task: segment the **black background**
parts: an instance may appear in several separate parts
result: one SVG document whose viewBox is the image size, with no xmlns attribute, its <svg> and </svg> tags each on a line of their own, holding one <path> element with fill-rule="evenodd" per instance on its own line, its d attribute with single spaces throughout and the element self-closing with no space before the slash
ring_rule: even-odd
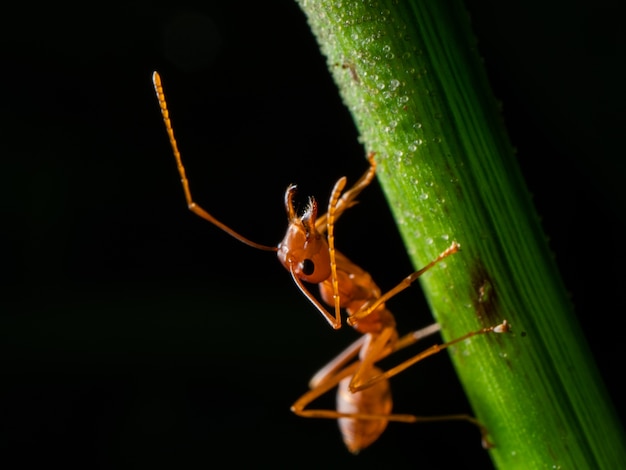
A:
<svg viewBox="0 0 626 470">
<path fill-rule="evenodd" d="M 246 248 L 187 211 L 151 83 L 152 70 L 161 71 L 195 199 L 232 227 L 260 243 L 276 244 L 286 226 L 281 197 L 288 183 L 298 183 L 301 195 L 316 194 L 324 202 L 334 181 L 344 174 L 354 181 L 367 166 L 353 124 L 336 91 L 305 20 L 295 2 L 140 2 L 74 5 L 54 4 L 3 7 L 1 95 L 2 287 L 0 327 L 2 372 L 2 458 L 12 469 L 44 463 L 83 468 L 204 468 L 215 462 L 326 466 L 378 467 L 382 464 L 435 468 L 458 466 L 470 461 L 483 468 L 490 465 L 475 430 L 465 424 L 391 425 L 378 442 L 356 458 L 345 451 L 334 422 L 296 418 L 288 407 L 305 389 L 309 377 L 355 336 L 352 331 L 333 332 L 299 293 L 273 255 Z M 606 0 L 591 5 L 500 2 L 482 0 L 469 5 L 479 45 L 525 175 L 560 268 L 607 385 L 616 400 L 625 394 L 613 363 L 623 359 L 619 323 L 624 312 L 624 179 L 625 39 L 622 8 Z M 338 247 L 370 272 L 384 289 L 412 270 L 379 189 L 375 184 L 338 228 Z M 393 379 L 396 411 L 419 414 L 470 412 L 448 359 L 442 354 Z M 392 302 L 401 332 L 427 325 L 430 319 L 418 287 Z"/>
</svg>

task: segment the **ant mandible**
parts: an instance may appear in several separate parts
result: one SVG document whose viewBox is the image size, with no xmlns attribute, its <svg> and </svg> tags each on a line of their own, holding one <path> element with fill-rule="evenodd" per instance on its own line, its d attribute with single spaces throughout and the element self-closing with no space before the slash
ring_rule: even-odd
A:
<svg viewBox="0 0 626 470">
<path fill-rule="evenodd" d="M 289 223 L 284 239 L 276 247 L 263 245 L 249 240 L 218 220 L 193 201 L 185 171 L 171 122 L 159 73 L 153 72 L 153 81 L 166 129 L 180 176 L 188 208 L 197 215 L 213 224 L 238 240 L 256 249 L 276 252 L 280 262 L 288 270 L 297 286 L 334 329 L 342 327 L 341 308 L 347 312 L 347 323 L 356 329 L 362 336 L 317 373 L 309 383 L 310 389 L 291 406 L 292 411 L 302 417 L 337 419 L 346 445 L 351 452 L 356 453 L 378 439 L 389 421 L 406 422 L 419 422 L 457 420 L 470 422 L 480 429 L 484 447 L 490 446 L 485 427 L 473 417 L 464 414 L 427 417 L 391 413 L 391 399 L 389 379 L 421 360 L 472 336 L 510 331 L 507 322 L 468 333 L 449 342 L 431 347 L 386 371 L 381 370 L 374 365 L 385 357 L 439 330 L 438 323 L 398 338 L 394 317 L 386 307 L 385 302 L 409 286 L 425 272 L 447 257 L 457 252 L 461 246 L 455 242 L 424 267 L 406 277 L 395 287 L 383 294 L 370 275 L 334 248 L 334 223 L 349 208 L 356 204 L 356 196 L 373 181 L 376 168 L 374 153 L 368 154 L 369 168 L 351 188 L 344 191 L 347 180 L 344 176 L 334 184 L 326 213 L 318 216 L 318 206 L 315 199 L 309 197 L 309 204 L 301 215 L 297 215 L 293 202 L 296 186 L 291 184 L 286 191 L 284 201 Z M 305 409 L 310 403 L 337 386 L 337 410 Z M 319 285 L 322 300 L 334 308 L 334 315 L 307 289 L 304 282 Z"/>
</svg>

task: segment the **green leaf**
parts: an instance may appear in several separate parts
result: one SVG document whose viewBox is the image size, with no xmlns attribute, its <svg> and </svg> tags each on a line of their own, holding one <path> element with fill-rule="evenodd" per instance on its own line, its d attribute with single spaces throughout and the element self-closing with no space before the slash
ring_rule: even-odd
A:
<svg viewBox="0 0 626 470">
<path fill-rule="evenodd" d="M 379 167 L 378 176 L 416 268 L 424 265 L 456 240 L 463 250 L 421 278 L 434 315 L 448 340 L 484 326 L 498 325 L 505 318 L 512 326 L 512 334 L 472 338 L 451 349 L 451 355 L 477 417 L 488 427 L 495 448 L 489 451 L 498 468 L 626 468 L 625 438 L 584 340 L 527 191 L 480 61 L 464 7 L 459 1 L 299 1 L 368 151 L 375 152 Z"/>
</svg>

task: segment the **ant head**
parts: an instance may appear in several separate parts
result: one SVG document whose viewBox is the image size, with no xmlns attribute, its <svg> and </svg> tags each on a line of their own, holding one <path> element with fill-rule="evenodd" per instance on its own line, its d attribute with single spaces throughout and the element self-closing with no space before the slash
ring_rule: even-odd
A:
<svg viewBox="0 0 626 470">
<path fill-rule="evenodd" d="M 290 185 L 285 194 L 285 207 L 290 221 L 285 236 L 278 246 L 278 257 L 283 266 L 301 280 L 312 283 L 319 283 L 329 278 L 331 271 L 328 245 L 325 237 L 315 227 L 317 212 L 317 203 L 313 198 L 309 198 L 309 203 L 301 217 L 297 215 L 293 205 L 293 195 L 296 189 L 295 185 Z"/>
</svg>

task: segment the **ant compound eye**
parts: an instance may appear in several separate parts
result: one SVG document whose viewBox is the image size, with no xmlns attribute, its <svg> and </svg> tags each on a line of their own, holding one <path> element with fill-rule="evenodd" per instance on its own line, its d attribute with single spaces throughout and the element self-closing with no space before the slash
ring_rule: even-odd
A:
<svg viewBox="0 0 626 470">
<path fill-rule="evenodd" d="M 310 259 L 306 258 L 308 259 L 303 260 L 301 264 L 300 265 L 301 272 L 305 275 L 310 275 L 314 273 L 315 267 L 314 262 Z"/>
</svg>

